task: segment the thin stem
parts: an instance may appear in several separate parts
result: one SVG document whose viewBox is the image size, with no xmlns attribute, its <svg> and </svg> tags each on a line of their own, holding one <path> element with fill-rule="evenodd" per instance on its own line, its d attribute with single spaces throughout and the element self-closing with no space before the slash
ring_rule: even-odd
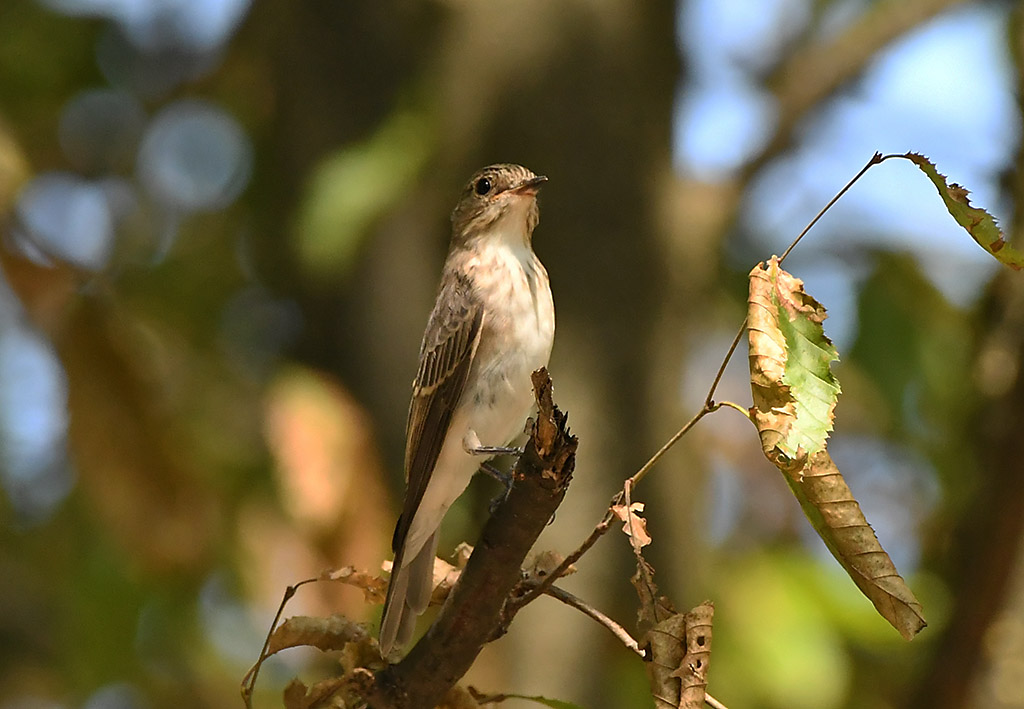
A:
<svg viewBox="0 0 1024 709">
<path fill-rule="evenodd" d="M 512 614 L 546 592 L 551 587 L 557 579 L 565 575 L 570 566 L 580 559 L 608 530 L 614 518 L 611 508 L 617 503 L 613 500 L 602 521 L 597 524 L 592 532 L 576 550 L 562 561 L 555 569 L 521 598 L 511 603 Z"/>
<path fill-rule="evenodd" d="M 634 486 L 641 481 L 650 470 L 661 458 L 670 449 L 702 418 L 713 410 L 706 405 L 696 414 L 659 449 L 634 475 L 627 479 L 627 482 Z"/>
<path fill-rule="evenodd" d="M 714 709 L 728 709 L 728 707 L 724 704 L 709 694 L 705 692 L 705 703 Z"/>
<path fill-rule="evenodd" d="M 886 159 L 893 157 L 903 157 L 896 155 L 888 155 L 884 157 L 877 151 L 863 168 L 826 204 L 788 247 L 779 259 L 780 265 L 795 247 L 825 213 L 862 177 L 870 167 L 880 163 Z"/>
<path fill-rule="evenodd" d="M 546 589 L 546 594 L 582 612 L 605 627 L 611 632 L 629 649 L 641 657 L 646 656 L 637 641 L 620 625 L 597 609 L 591 606 L 582 599 L 567 591 L 553 585 Z"/>
<path fill-rule="evenodd" d="M 705 409 L 711 409 L 714 403 L 713 398 L 715 392 L 724 374 L 726 368 L 737 348 L 746 330 L 747 322 L 746 317 L 741 324 L 739 329 L 730 346 L 718 370 L 706 397 L 704 404 Z"/>
<path fill-rule="evenodd" d="M 751 420 L 750 410 L 742 406 L 742 405 L 729 401 L 716 402 L 716 407 L 724 407 L 731 408 L 737 411 L 747 419 Z"/>
<path fill-rule="evenodd" d="M 714 395 L 724 375 L 725 371 L 741 340 L 746 329 L 747 321 L 745 317 L 718 369 L 704 401 L 703 407 L 652 456 L 629 480 L 630 484 L 635 487 L 668 450 L 672 448 L 700 419 L 719 408 L 714 404 Z"/>
<path fill-rule="evenodd" d="M 320 580 L 317 578 L 309 578 L 287 587 L 285 591 L 269 630 L 257 661 L 243 678 L 241 685 L 241 692 L 243 700 L 247 709 L 252 709 L 252 696 L 259 671 L 263 662 L 267 659 L 269 646 L 273 633 L 277 626 L 287 602 L 294 596 L 300 586 Z"/>
</svg>

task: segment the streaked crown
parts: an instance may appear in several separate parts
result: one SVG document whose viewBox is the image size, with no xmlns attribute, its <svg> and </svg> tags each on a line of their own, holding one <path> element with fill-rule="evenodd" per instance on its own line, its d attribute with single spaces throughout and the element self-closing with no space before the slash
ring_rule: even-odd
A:
<svg viewBox="0 0 1024 709">
<path fill-rule="evenodd" d="M 451 216 L 453 227 L 453 240 L 466 241 L 488 228 L 504 216 L 510 216 L 517 211 L 521 211 L 524 219 L 525 236 L 527 240 L 540 219 L 535 197 L 540 187 L 548 178 L 536 174 L 527 168 L 516 164 L 505 163 L 487 166 L 476 172 L 465 186 L 459 201 Z"/>
</svg>

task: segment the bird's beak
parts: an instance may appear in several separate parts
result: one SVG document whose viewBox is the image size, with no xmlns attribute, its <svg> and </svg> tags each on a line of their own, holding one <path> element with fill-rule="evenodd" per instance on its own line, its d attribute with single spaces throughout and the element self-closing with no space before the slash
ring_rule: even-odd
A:
<svg viewBox="0 0 1024 709">
<path fill-rule="evenodd" d="M 549 179 L 545 176 L 536 176 L 525 181 L 510 191 L 519 194 L 525 194 L 534 195 L 538 192 L 541 185 Z"/>
</svg>

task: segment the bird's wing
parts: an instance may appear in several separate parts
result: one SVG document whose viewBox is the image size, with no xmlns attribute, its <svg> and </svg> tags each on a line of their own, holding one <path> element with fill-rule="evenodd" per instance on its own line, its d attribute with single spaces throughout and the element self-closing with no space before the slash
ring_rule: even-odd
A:
<svg viewBox="0 0 1024 709">
<path fill-rule="evenodd" d="M 407 439 L 405 465 L 407 489 L 402 513 L 396 526 L 393 541 L 393 550 L 397 554 L 402 547 L 416 511 L 421 501 L 448 431 L 452 415 L 460 400 L 480 338 L 483 309 L 468 278 L 458 273 L 454 278 L 447 278 L 431 315 L 421 348 L 418 371 L 414 382 L 407 426 Z"/>
</svg>

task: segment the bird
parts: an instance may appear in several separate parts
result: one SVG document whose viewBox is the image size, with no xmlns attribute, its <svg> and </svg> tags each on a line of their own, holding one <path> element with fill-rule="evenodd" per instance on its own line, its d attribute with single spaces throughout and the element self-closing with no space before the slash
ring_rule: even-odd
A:
<svg viewBox="0 0 1024 709">
<path fill-rule="evenodd" d="M 531 372 L 548 364 L 554 338 L 555 314 L 548 273 L 533 250 L 532 237 L 539 220 L 537 193 L 547 179 L 518 164 L 490 164 L 476 172 L 465 186 L 451 215 L 452 235 L 435 302 L 422 339 L 407 420 L 405 460 L 406 493 L 391 543 L 394 556 L 378 639 L 382 657 L 389 658 L 410 642 L 417 618 L 427 609 L 433 589 L 433 569 L 442 519 L 479 469 L 494 455 L 516 451 L 505 447 L 522 433 L 533 404 Z"/>
</svg>

